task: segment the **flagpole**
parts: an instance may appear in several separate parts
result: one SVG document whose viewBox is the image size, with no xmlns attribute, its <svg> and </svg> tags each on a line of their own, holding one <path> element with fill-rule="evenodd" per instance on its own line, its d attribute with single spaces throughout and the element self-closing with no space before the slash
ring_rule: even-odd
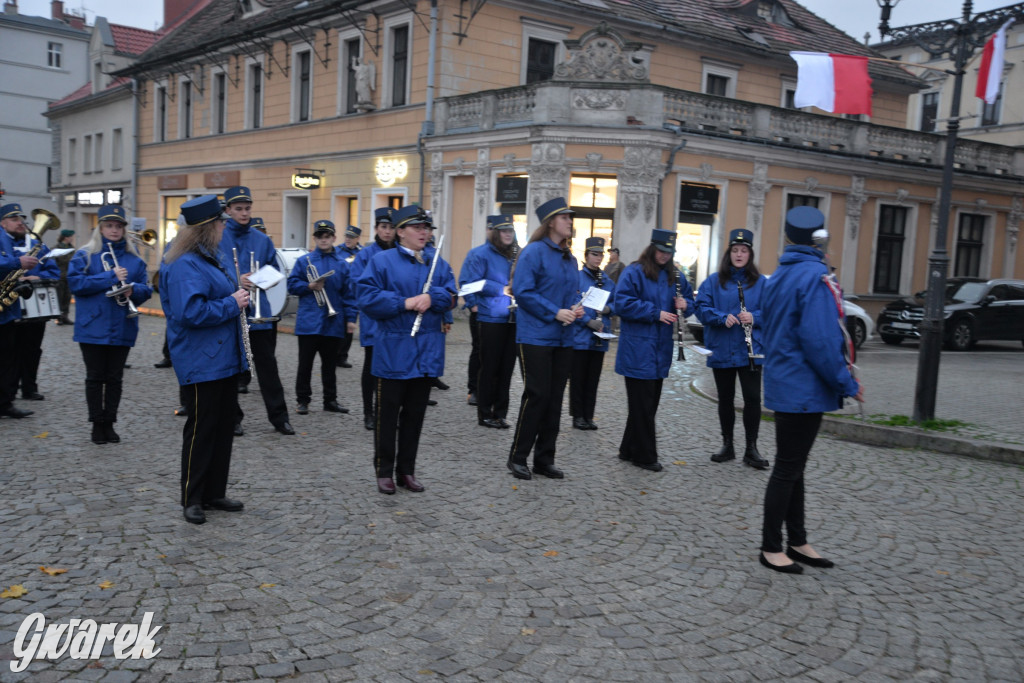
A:
<svg viewBox="0 0 1024 683">
<path fill-rule="evenodd" d="M 883 38 L 889 36 L 892 42 L 910 40 L 934 58 L 950 58 L 953 62 L 954 86 L 947 129 L 945 155 L 939 199 L 934 247 L 928 261 L 928 285 L 923 319 L 918 327 L 921 337 L 914 402 L 913 419 L 920 422 L 934 419 L 942 341 L 946 282 L 949 259 L 946 247 L 955 164 L 955 150 L 960 123 L 960 105 L 966 68 L 976 49 L 997 27 L 1009 19 L 1024 20 L 1024 3 L 977 14 L 971 19 L 973 1 L 965 0 L 961 20 L 951 30 L 949 20 L 892 29 L 888 23 L 892 7 L 901 0 L 878 0 L 882 12 L 879 30 Z"/>
</svg>

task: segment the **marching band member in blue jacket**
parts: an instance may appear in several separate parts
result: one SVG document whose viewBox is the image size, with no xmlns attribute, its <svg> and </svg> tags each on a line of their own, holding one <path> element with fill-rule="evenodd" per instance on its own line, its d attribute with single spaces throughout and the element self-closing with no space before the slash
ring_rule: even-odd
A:
<svg viewBox="0 0 1024 683">
<path fill-rule="evenodd" d="M 373 361 L 375 320 L 371 317 L 360 316 L 359 321 L 360 342 L 364 352 L 364 359 L 361 376 L 361 385 L 365 428 L 369 430 L 375 429 L 375 420 L 374 395 L 376 384 L 372 371 Z M 357 282 L 372 258 L 381 252 L 395 248 L 395 230 L 392 220 L 392 209 L 385 207 L 375 210 L 375 240 L 360 250 L 351 264 L 350 275 L 353 282 Z"/>
<path fill-rule="evenodd" d="M 776 442 L 776 459 L 765 494 L 761 552 L 758 556 L 761 564 L 773 570 L 785 573 L 802 573 L 801 564 L 826 568 L 834 566 L 832 562 L 821 557 L 808 543 L 804 520 L 804 470 L 824 413 L 841 407 L 845 395 L 863 401 L 863 389 L 854 377 L 843 354 L 842 303 L 838 290 L 834 294 L 828 285 L 829 269 L 824 261 L 828 238 L 823 214 L 813 207 L 801 206 L 790 210 L 786 216 L 785 232 L 787 243 L 776 270 L 766 285 L 761 300 L 765 347 L 768 351 L 764 367 L 765 405 L 775 412 Z M 789 544 L 784 553 L 782 531 L 784 523 Z"/>
<path fill-rule="evenodd" d="M 363 316 L 375 320 L 373 366 L 377 396 L 374 440 L 377 487 L 382 494 L 395 494 L 395 483 L 415 493 L 425 489 L 414 476 L 419 439 L 433 378 L 443 375 L 445 351 L 444 315 L 453 308 L 457 290 L 450 266 L 435 252 L 427 254 L 425 247 L 432 227 L 429 218 L 414 204 L 395 211 L 394 221 L 399 241 L 399 248 L 381 251 L 369 263 L 357 282 L 359 306 Z M 416 319 L 423 314 L 416 335 L 412 335 Z M 428 293 L 422 293 L 428 276 L 432 275 Z M 431 275 L 433 259 L 439 259 Z"/>
<path fill-rule="evenodd" d="M 361 230 L 358 226 L 350 225 L 345 230 L 343 243 L 336 248 L 341 257 L 347 264 L 351 264 L 362 247 L 359 242 Z M 352 364 L 348 360 L 349 353 L 354 336 L 354 323 L 351 330 L 340 341 L 336 361 L 336 366 L 344 368 L 351 368 Z"/>
<path fill-rule="evenodd" d="M 30 416 L 35 411 L 18 409 L 13 403 L 15 397 L 18 378 L 18 366 L 9 360 L 17 356 L 16 321 L 21 318 L 21 309 L 20 300 L 16 300 L 13 304 L 1 306 L 0 315 L 0 358 L 5 362 L 0 362 L 0 416 L 18 419 Z M 36 257 L 17 253 L 8 231 L 15 231 L 15 225 L 22 225 L 25 217 L 20 204 L 10 203 L 0 207 L 0 259 L 0 280 L 17 270 L 31 270 L 39 264 Z"/>
<path fill-rule="evenodd" d="M 248 187 L 234 186 L 224 192 L 225 212 L 228 217 L 219 248 L 220 260 L 227 273 L 235 273 L 234 250 L 237 250 L 242 287 L 251 291 L 253 287 L 249 279 L 251 262 L 258 268 L 268 265 L 276 269 L 276 251 L 270 237 L 252 225 L 252 193 Z M 275 322 L 250 322 L 250 339 L 256 374 L 268 419 L 277 432 L 286 435 L 295 435 L 291 425 L 276 359 L 277 330 Z M 265 317 L 272 315 L 266 291 L 258 290 L 261 315 Z M 240 377 L 239 392 L 246 393 L 251 374 Z M 243 414 L 240 409 L 235 426 L 235 435 L 242 435 Z M 255 301 L 249 315 L 255 315 Z"/>
<path fill-rule="evenodd" d="M 17 350 L 13 357 L 18 365 L 18 376 L 15 382 L 15 390 L 20 386 L 23 400 L 44 400 L 44 396 L 38 392 L 37 375 L 42 353 L 42 343 L 45 335 L 46 323 L 50 319 L 45 317 L 33 318 L 26 317 L 24 308 L 21 322 L 14 327 Z M 36 256 L 40 263 L 25 273 L 21 280 L 26 284 L 26 293 L 23 298 L 34 295 L 30 283 L 48 280 L 55 284 L 60 277 L 60 268 L 56 260 L 45 256 L 50 252 L 48 246 L 42 245 Z M 4 227 L 13 243 L 16 254 L 26 254 L 36 246 L 39 241 L 28 237 L 28 228 L 23 217 L 16 220 L 4 220 Z M 21 306 L 21 298 L 17 303 Z"/>
<path fill-rule="evenodd" d="M 483 290 L 464 296 L 465 304 L 475 315 L 479 342 L 478 375 L 470 389 L 476 396 L 479 425 L 491 428 L 506 429 L 510 427 L 506 419 L 508 413 L 510 385 L 516 357 L 516 329 L 511 297 L 506 293 L 511 270 L 519 252 L 511 214 L 487 216 L 488 241 L 468 253 L 461 269 L 459 281 L 460 287 L 483 279 L 486 283 Z"/>
<path fill-rule="evenodd" d="M 668 374 L 673 358 L 674 326 L 678 319 L 676 311 L 692 311 L 694 307 L 692 288 L 675 267 L 672 260 L 675 251 L 676 235 L 673 231 L 654 229 L 652 233 L 651 242 L 636 261 L 625 268 L 615 288 L 613 307 L 621 322 L 615 372 L 625 377 L 628 407 L 627 421 L 619 449 L 619 458 L 647 470 L 658 472 L 664 468 L 658 460 L 656 441 L 656 417 L 664 379 Z"/>
<path fill-rule="evenodd" d="M 298 336 L 298 364 L 296 375 L 297 414 L 308 414 L 308 405 L 312 396 L 310 380 L 315 356 L 320 354 L 324 412 L 349 413 L 337 402 L 336 357 L 339 346 L 347 331 L 355 327 L 355 313 L 349 278 L 349 266 L 342 254 L 334 248 L 335 226 L 330 220 L 319 220 L 314 225 L 314 238 L 316 247 L 313 251 L 298 258 L 288 278 L 288 292 L 299 297 L 294 333 Z M 311 264 L 321 277 L 334 272 L 324 280 L 313 283 L 309 282 L 309 268 Z"/>
<path fill-rule="evenodd" d="M 593 421 L 598 386 L 606 352 L 609 350 L 609 340 L 596 336 L 594 332 L 610 332 L 611 307 L 607 305 L 600 311 L 586 307 L 583 308 L 583 316 L 574 323 L 575 336 L 573 345 L 574 349 L 570 382 L 570 413 L 573 417 L 573 427 L 582 430 L 597 430 L 597 426 Z M 616 284 L 600 270 L 604 255 L 605 239 L 598 237 L 590 237 L 585 242 L 584 264 L 579 273 L 579 289 L 584 294 L 592 287 L 611 292 Z"/>
<path fill-rule="evenodd" d="M 237 377 L 248 369 L 240 319 L 249 302 L 249 293 L 237 285 L 233 269 L 227 270 L 219 259 L 218 244 L 225 229 L 221 205 L 215 195 L 207 195 L 182 203 L 181 210 L 187 226 L 178 233 L 164 257 L 164 264 L 160 271 L 160 297 L 167 319 L 168 346 L 186 410 L 181 457 L 181 502 L 185 519 L 194 525 L 206 522 L 204 510 L 210 508 L 232 512 L 243 510 L 243 503 L 226 497 L 237 407 Z"/>
<path fill-rule="evenodd" d="M 131 347 L 135 344 L 139 326 L 137 316 L 131 316 L 127 300 L 137 306 L 151 297 L 152 289 L 148 282 L 145 263 L 139 256 L 133 243 L 125 239 L 126 220 L 124 207 L 105 204 L 98 212 L 99 223 L 85 247 L 76 253 L 69 264 L 68 281 L 76 300 L 76 313 L 73 340 L 80 344 L 86 368 L 85 389 L 93 442 L 99 444 L 120 442 L 120 437 L 113 429 L 121 397 L 124 365 Z M 115 285 L 129 288 L 117 298 L 106 296 Z"/>
<path fill-rule="evenodd" d="M 761 320 L 760 301 L 766 278 L 760 274 L 755 263 L 751 231 L 737 228 L 730 233 L 728 247 L 721 259 L 718 271 L 709 275 L 698 290 L 696 313 L 704 327 L 704 345 L 713 352 L 707 359 L 707 366 L 712 368 L 718 396 L 718 412 L 723 440 L 723 447 L 710 458 L 714 463 L 724 462 L 736 458 L 733 442 L 735 384 L 738 376 L 743 398 L 743 422 L 746 440 L 743 463 L 757 469 L 766 469 L 771 464 L 760 455 L 756 445 L 761 417 L 761 366 L 764 354 L 761 338 Z M 750 358 L 745 335 L 744 325 L 750 325 L 753 351 L 758 358 Z M 745 311 L 741 312 L 740 288 L 742 288 Z"/>
<path fill-rule="evenodd" d="M 535 210 L 541 223 L 520 253 L 512 277 L 512 291 L 517 303 L 516 330 L 524 388 L 514 436 L 507 465 L 517 479 L 532 479 L 527 462 L 530 452 L 534 452 L 532 473 L 558 479 L 565 476 L 554 464 L 565 385 L 571 368 L 574 336 L 573 322 L 583 315 L 580 299 L 578 265 L 569 248 L 573 215 L 564 198 L 558 197 L 543 204 Z"/>
</svg>

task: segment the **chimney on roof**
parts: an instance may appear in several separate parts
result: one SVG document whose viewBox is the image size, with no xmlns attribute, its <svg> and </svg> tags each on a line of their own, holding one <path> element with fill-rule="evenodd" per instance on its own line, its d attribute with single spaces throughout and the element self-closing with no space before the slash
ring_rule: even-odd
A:
<svg viewBox="0 0 1024 683">
<path fill-rule="evenodd" d="M 51 0 L 51 19 L 60 21 L 64 21 L 64 4 L 62 0 Z"/>
<path fill-rule="evenodd" d="M 18 11 L 17 0 L 7 0 L 4 4 L 4 14 L 18 15 Z"/>
<path fill-rule="evenodd" d="M 86 20 L 84 16 L 80 16 L 73 14 L 65 14 L 64 18 L 71 28 L 83 30 L 86 28 Z"/>
</svg>

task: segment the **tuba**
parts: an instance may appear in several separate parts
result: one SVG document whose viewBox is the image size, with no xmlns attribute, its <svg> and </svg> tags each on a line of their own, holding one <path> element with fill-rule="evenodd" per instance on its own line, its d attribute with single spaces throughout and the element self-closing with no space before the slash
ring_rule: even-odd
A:
<svg viewBox="0 0 1024 683">
<path fill-rule="evenodd" d="M 61 223 L 58 217 L 48 210 L 38 208 L 31 211 L 34 222 L 33 230 L 27 231 L 38 241 L 26 255 L 36 257 L 43 247 L 43 243 L 41 239 L 42 234 L 50 230 L 59 228 Z M 16 291 L 20 284 L 20 281 L 27 269 L 16 269 L 8 274 L 0 283 L 0 313 L 15 304 L 22 292 Z"/>
</svg>

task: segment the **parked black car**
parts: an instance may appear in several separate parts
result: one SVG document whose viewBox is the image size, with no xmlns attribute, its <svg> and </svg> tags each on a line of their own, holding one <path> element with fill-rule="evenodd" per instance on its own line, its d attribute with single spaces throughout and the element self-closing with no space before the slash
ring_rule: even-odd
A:
<svg viewBox="0 0 1024 683">
<path fill-rule="evenodd" d="M 977 278 L 950 278 L 947 282 L 944 312 L 943 339 L 945 346 L 952 350 L 962 351 L 971 348 L 978 340 L 1018 340 L 1024 343 L 1024 280 L 996 279 L 987 281 Z M 923 318 L 925 292 L 919 292 L 913 296 L 890 303 L 880 313 L 877 320 L 877 329 L 883 341 L 888 344 L 898 345 L 905 339 L 920 339 L 918 326 Z"/>
</svg>

